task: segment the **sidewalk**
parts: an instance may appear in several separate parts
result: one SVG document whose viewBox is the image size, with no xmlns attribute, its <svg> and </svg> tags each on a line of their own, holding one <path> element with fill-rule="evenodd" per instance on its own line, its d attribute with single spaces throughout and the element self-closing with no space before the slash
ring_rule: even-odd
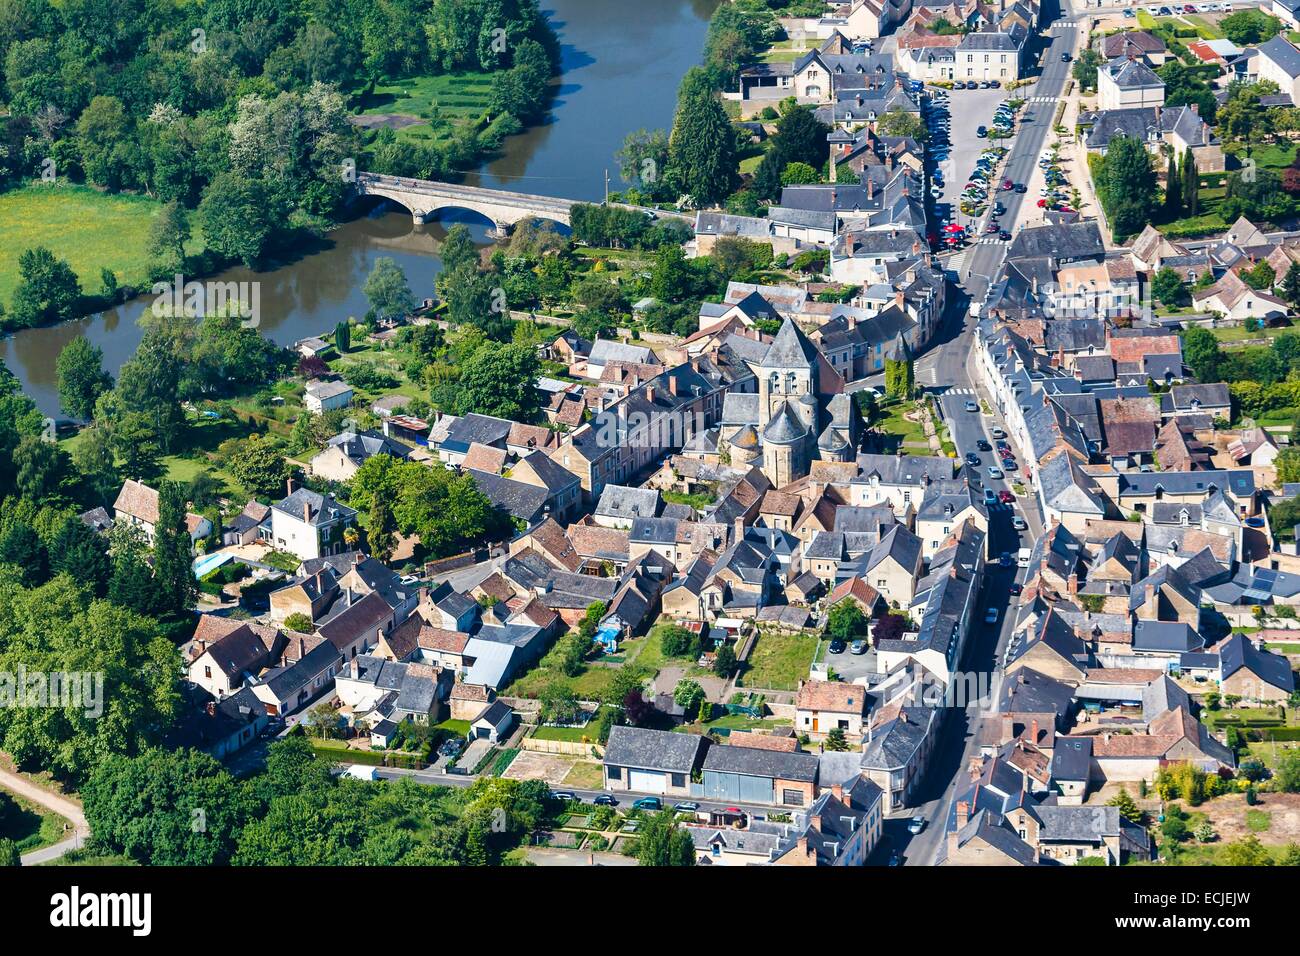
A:
<svg viewBox="0 0 1300 956">
<path fill-rule="evenodd" d="M 29 781 L 23 777 L 0 769 L 0 787 L 67 819 L 73 825 L 73 835 L 57 844 L 24 854 L 21 859 L 23 865 L 34 865 L 55 859 L 80 846 L 90 834 L 90 829 L 80 806 L 70 799 L 54 793 Z"/>
</svg>

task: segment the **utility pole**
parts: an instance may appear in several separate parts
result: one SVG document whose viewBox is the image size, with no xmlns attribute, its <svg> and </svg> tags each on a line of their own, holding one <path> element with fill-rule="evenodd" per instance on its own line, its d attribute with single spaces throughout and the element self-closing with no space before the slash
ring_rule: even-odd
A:
<svg viewBox="0 0 1300 956">
<path fill-rule="evenodd" d="M 609 171 L 607 167 L 604 172 L 604 204 L 608 206 L 609 198 Z"/>
</svg>

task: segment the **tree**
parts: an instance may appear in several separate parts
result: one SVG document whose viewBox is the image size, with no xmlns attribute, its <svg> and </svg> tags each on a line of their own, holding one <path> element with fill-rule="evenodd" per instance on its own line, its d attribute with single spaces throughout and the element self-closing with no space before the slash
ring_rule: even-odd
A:
<svg viewBox="0 0 1300 956">
<path fill-rule="evenodd" d="M 285 458 L 285 450 L 282 441 L 268 435 L 253 434 L 248 439 L 222 443 L 218 451 L 225 456 L 225 465 L 230 474 L 241 484 L 246 492 L 255 497 L 268 497 L 280 491 L 285 485 L 285 481 L 291 472 L 291 467 Z"/>
<path fill-rule="evenodd" d="M 669 164 L 668 134 L 663 130 L 638 129 L 626 136 L 622 146 L 615 155 L 620 165 L 620 178 L 653 200 L 666 195 L 665 175 Z"/>
<path fill-rule="evenodd" d="M 1300 792 L 1300 752 L 1293 750 L 1287 750 L 1281 754 L 1278 766 L 1274 772 L 1274 781 L 1279 790 L 1290 793 Z"/>
<path fill-rule="evenodd" d="M 163 206 L 151 224 L 148 237 L 147 250 L 150 257 L 169 268 L 181 269 L 185 262 L 185 245 L 191 237 L 191 228 L 188 211 L 175 199 Z"/>
<path fill-rule="evenodd" d="M 1187 331 L 1183 338 L 1183 350 L 1185 361 L 1200 382 L 1215 382 L 1222 381 L 1222 373 L 1224 358 L 1217 339 L 1208 329 L 1195 328 Z"/>
<path fill-rule="evenodd" d="M 106 593 L 112 568 L 104 536 L 94 530 L 78 517 L 69 517 L 63 523 L 50 545 L 50 564 L 53 573 L 62 573 L 90 588 L 95 595 L 101 597 Z"/>
<path fill-rule="evenodd" d="M 67 261 L 57 258 L 47 247 L 39 246 L 25 251 L 19 255 L 19 281 L 12 294 L 9 323 L 19 327 L 30 327 L 64 321 L 72 317 L 82 291 L 79 281 Z"/>
<path fill-rule="evenodd" d="M 454 272 L 459 268 L 465 266 L 477 267 L 479 260 L 479 253 L 472 240 L 467 226 L 457 223 L 450 228 L 438 249 L 438 254 L 442 264 L 444 274 Z"/>
<path fill-rule="evenodd" d="M 724 679 L 729 679 L 734 675 L 738 665 L 735 652 L 730 643 L 724 643 L 717 650 L 713 666 L 713 670 L 716 675 Z"/>
<path fill-rule="evenodd" d="M 1181 170 L 1183 178 L 1180 193 L 1185 215 L 1190 217 L 1200 214 L 1200 184 L 1198 168 L 1194 157 L 1189 147 L 1184 153 Z"/>
<path fill-rule="evenodd" d="M 1227 38 L 1235 44 L 1242 45 L 1256 45 L 1276 36 L 1282 28 L 1282 23 L 1278 18 L 1265 14 L 1256 9 L 1246 9 L 1232 13 L 1220 20 L 1219 27 Z"/>
<path fill-rule="evenodd" d="M 158 609 L 161 614 L 179 615 L 191 608 L 197 595 L 197 587 L 192 568 L 192 551 L 190 534 L 188 530 L 186 504 L 181 486 L 173 481 L 163 481 L 158 492 L 158 519 L 155 529 L 153 555 Z"/>
<path fill-rule="evenodd" d="M 834 726 L 828 733 L 824 743 L 825 749 L 832 752 L 845 752 L 849 750 L 849 746 L 844 729 L 838 726 Z"/>
<path fill-rule="evenodd" d="M 15 468 L 15 486 L 19 494 L 33 501 L 42 501 L 57 494 L 68 476 L 69 466 L 69 456 L 60 446 L 41 437 L 28 435 L 22 438 L 13 453 L 13 464 Z"/>
<path fill-rule="evenodd" d="M 929 136 L 929 130 L 919 116 L 901 109 L 896 108 L 887 111 L 877 121 L 877 130 L 885 135 L 908 137 L 922 143 L 928 142 Z"/>
<path fill-rule="evenodd" d="M 781 186 L 805 184 L 816 184 L 821 182 L 821 175 L 811 166 L 801 162 L 792 162 L 787 164 L 781 175 Z"/>
<path fill-rule="evenodd" d="M 1236 841 L 1231 842 L 1223 846 L 1220 852 L 1219 864 L 1225 866 L 1271 866 L 1275 863 L 1271 854 L 1260 842 L 1258 838 L 1252 834 Z"/>
<path fill-rule="evenodd" d="M 21 856 L 16 842 L 8 838 L 0 838 L 0 868 L 9 868 L 21 866 Z"/>
<path fill-rule="evenodd" d="M 86 816 L 98 843 L 143 864 L 157 866 L 209 866 L 227 864 L 243 827 L 256 814 L 256 805 L 245 790 L 212 756 L 193 750 L 149 749 L 137 756 L 111 755 L 97 765 L 81 794 Z"/>
<path fill-rule="evenodd" d="M 675 118 L 669 141 L 670 175 L 693 200 L 696 206 L 707 206 L 718 202 L 735 189 L 737 182 L 734 133 L 724 110 L 702 75 L 693 69 L 684 79 L 681 85 Z"/>
<path fill-rule="evenodd" d="M 392 511 L 392 505 L 386 496 L 375 496 L 372 501 L 367 522 L 367 541 L 371 554 L 385 564 L 391 557 L 396 545 L 395 530 L 395 523 Z"/>
<path fill-rule="evenodd" d="M 855 600 L 843 600 L 832 606 L 828 615 L 826 631 L 830 636 L 845 641 L 850 641 L 866 636 L 868 628 L 868 619 Z"/>
<path fill-rule="evenodd" d="M 379 318 L 387 319 L 403 317 L 413 309 L 416 303 L 407 281 L 405 273 L 391 257 L 379 257 L 362 288 L 372 309 Z"/>
<path fill-rule="evenodd" d="M 300 612 L 296 612 L 286 617 L 284 623 L 285 627 L 293 631 L 300 633 L 311 633 L 314 629 L 314 624 L 311 618 L 305 614 Z"/>
<path fill-rule="evenodd" d="M 1122 789 L 1108 801 L 1106 805 L 1117 807 L 1121 817 L 1135 824 L 1141 824 L 1143 817 L 1143 813 L 1127 789 Z"/>
<path fill-rule="evenodd" d="M 829 156 L 829 145 L 827 139 L 830 128 L 816 118 L 811 106 L 797 106 L 783 114 L 777 124 L 776 132 L 769 147 L 769 151 L 779 153 L 787 164 L 800 164 L 812 169 L 814 174 L 824 166 Z M 892 115 L 887 112 L 880 122 L 884 122 Z"/>
<path fill-rule="evenodd" d="M 100 348 L 91 344 L 84 336 L 77 336 L 62 349 L 56 362 L 56 371 L 60 403 L 65 411 L 79 419 L 90 419 L 94 413 L 95 404 L 100 395 L 112 388 L 114 380 L 102 367 L 103 354 Z"/>
<path fill-rule="evenodd" d="M 260 180 L 252 179 L 232 171 L 219 174 L 209 186 L 199 206 L 198 215 L 207 247 L 250 268 L 257 267 L 268 249 L 278 223 L 283 221 L 283 207 Z"/>
<path fill-rule="evenodd" d="M 1279 287 L 1282 294 L 1293 308 L 1300 308 L 1300 263 L 1293 262 L 1288 268 Z"/>
<path fill-rule="evenodd" d="M 0 744 L 21 768 L 46 769 L 60 779 L 81 785 L 101 761 L 113 754 L 133 754 L 160 742 L 180 713 L 181 659 L 174 645 L 162 635 L 155 621 L 94 598 L 79 584 L 63 574 L 36 588 L 23 588 L 11 570 L 0 569 L 0 672 L 38 674 L 71 673 L 90 675 L 81 695 L 63 707 L 17 707 L 0 709 Z"/>
<path fill-rule="evenodd" d="M 525 346 L 506 345 L 481 348 L 462 364 L 460 378 L 457 384 L 458 404 L 462 414 L 471 411 L 513 420 L 527 422 L 535 419 L 540 401 L 536 387 L 537 378 L 540 368 L 536 349 Z"/>
<path fill-rule="evenodd" d="M 683 708 L 688 719 L 694 719 L 699 713 L 706 700 L 705 691 L 699 683 L 692 679 L 687 678 L 679 681 L 675 687 L 673 697 L 675 703 Z"/>
<path fill-rule="evenodd" d="M 661 652 L 665 657 L 694 659 L 699 657 L 701 649 L 701 640 L 699 635 L 692 631 L 675 624 L 664 624 L 656 628 L 659 634 Z"/>
<path fill-rule="evenodd" d="M 349 321 L 345 320 L 337 323 L 334 334 L 334 342 L 336 349 L 340 355 L 346 354 L 350 349 L 351 325 Z"/>
<path fill-rule="evenodd" d="M 1173 268 L 1163 267 L 1156 272 L 1152 282 L 1152 293 L 1165 307 L 1174 307 L 1183 303 L 1187 298 L 1186 288 L 1181 277 Z"/>
<path fill-rule="evenodd" d="M 1177 165 L 1177 157 L 1174 153 L 1168 159 L 1164 205 L 1164 212 L 1166 219 L 1173 220 L 1178 218 L 1182 205 L 1180 172 Z"/>
<path fill-rule="evenodd" d="M 1105 208 L 1117 242 L 1139 232 L 1152 220 L 1156 205 L 1157 183 L 1150 156 L 1141 140 L 1134 137 L 1121 136 L 1111 139 L 1107 152 L 1099 166 L 1097 185 L 1099 196 Z"/>
<path fill-rule="evenodd" d="M 1098 70 L 1102 62 L 1101 56 L 1095 49 L 1088 47 L 1079 55 L 1071 69 L 1073 77 L 1084 91 L 1096 91 L 1098 82 Z"/>
<path fill-rule="evenodd" d="M 126 437 L 116 429 L 124 425 L 129 429 L 138 429 L 140 424 L 147 425 L 162 452 L 169 451 L 184 427 L 184 417 L 180 404 L 181 377 L 184 364 L 180 349 L 167 331 L 150 327 L 144 334 L 133 356 L 121 367 L 117 389 L 102 399 L 116 398 L 112 408 L 117 419 L 113 426 L 117 439 Z M 119 440 L 118 454 L 124 457 L 131 455 L 129 447 Z M 131 422 L 131 415 L 140 415 L 140 422 Z"/>
<path fill-rule="evenodd" d="M 640 865 L 650 867 L 676 867 L 693 866 L 695 862 L 694 844 L 688 832 L 679 826 L 672 811 L 664 810 L 657 813 L 647 814 L 638 833 L 636 843 L 636 856 Z"/>
<path fill-rule="evenodd" d="M 1300 448 L 1294 448 L 1288 447 L 1279 452 L 1274 462 L 1277 474 L 1277 482 L 1286 483 L 1300 481 Z"/>
</svg>

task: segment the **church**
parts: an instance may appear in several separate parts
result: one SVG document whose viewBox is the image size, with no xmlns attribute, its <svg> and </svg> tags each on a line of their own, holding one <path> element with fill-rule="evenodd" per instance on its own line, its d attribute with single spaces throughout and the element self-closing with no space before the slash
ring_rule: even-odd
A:
<svg viewBox="0 0 1300 956">
<path fill-rule="evenodd" d="M 776 488 L 783 487 L 807 475 L 814 460 L 845 462 L 854 460 L 860 440 L 860 418 L 849 394 L 835 394 L 823 405 L 817 393 L 819 352 L 807 337 L 788 316 L 759 362 L 749 364 L 756 377 L 757 393 L 728 393 L 725 402 L 719 436 L 719 451 L 725 453 L 733 466 L 757 465 Z"/>
</svg>

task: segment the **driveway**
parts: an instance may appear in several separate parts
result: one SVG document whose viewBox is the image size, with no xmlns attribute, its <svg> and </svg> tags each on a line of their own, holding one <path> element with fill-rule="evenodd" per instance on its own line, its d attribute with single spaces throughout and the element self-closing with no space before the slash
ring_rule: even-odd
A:
<svg viewBox="0 0 1300 956">
<path fill-rule="evenodd" d="M 457 766 L 466 770 L 472 772 L 479 762 L 494 746 L 488 739 L 474 739 L 457 760 Z"/>
<path fill-rule="evenodd" d="M 847 649 L 839 654 L 830 654 L 828 649 L 822 660 L 831 667 L 842 681 L 851 683 L 860 678 L 877 673 L 877 662 L 874 650 L 869 650 L 861 655 L 853 655 Z"/>
<path fill-rule="evenodd" d="M 53 845 L 22 855 L 21 862 L 25 867 L 51 861 L 80 846 L 90 834 L 90 829 L 80 806 L 71 800 L 32 783 L 19 775 L 0 769 L 0 787 L 63 817 L 72 824 L 72 833 L 68 838 Z"/>
</svg>

